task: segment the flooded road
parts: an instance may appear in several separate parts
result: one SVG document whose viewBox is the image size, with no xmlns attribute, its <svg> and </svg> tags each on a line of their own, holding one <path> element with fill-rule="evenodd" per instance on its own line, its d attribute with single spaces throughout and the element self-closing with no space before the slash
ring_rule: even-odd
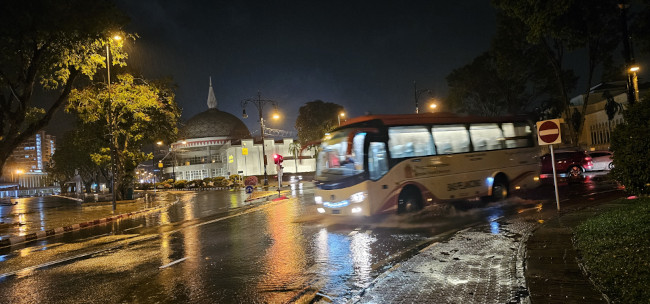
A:
<svg viewBox="0 0 650 304">
<path fill-rule="evenodd" d="M 332 219 L 319 216 L 313 206 L 313 188 L 308 184 L 293 185 L 290 199 L 257 203 L 244 202 L 245 194 L 226 190 L 179 194 L 177 203 L 162 211 L 100 227 L 62 235 L 33 244 L 0 252 L 0 292 L 8 302 L 32 303 L 109 302 L 174 303 L 183 302 L 206 303 L 268 303 L 291 302 L 315 296 L 331 299 L 338 303 L 352 298 L 371 284 L 378 275 L 431 243 L 443 240 L 455 232 L 475 225 L 489 223 L 493 233 L 499 233 L 500 218 L 555 208 L 555 204 L 544 200 L 553 197 L 544 188 L 527 198 L 515 198 L 479 207 L 448 204 L 428 207 L 416 214 L 380 216 L 362 219 Z M 612 189 L 612 184 L 601 186 L 585 183 L 569 188 L 580 193 Z"/>
</svg>

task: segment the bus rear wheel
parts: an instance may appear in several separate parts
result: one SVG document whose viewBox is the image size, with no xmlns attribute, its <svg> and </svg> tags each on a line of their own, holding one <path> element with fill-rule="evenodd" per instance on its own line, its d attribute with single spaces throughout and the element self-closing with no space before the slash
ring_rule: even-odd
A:
<svg viewBox="0 0 650 304">
<path fill-rule="evenodd" d="M 398 208 L 397 213 L 400 214 L 411 212 L 415 212 L 421 210 L 423 206 L 422 201 L 422 197 L 420 192 L 418 188 L 414 186 L 408 186 L 403 189 L 398 198 Z"/>
<path fill-rule="evenodd" d="M 502 177 L 501 177 L 494 180 L 492 188 L 492 193 L 490 197 L 491 201 L 500 201 L 506 199 L 509 195 L 509 187 L 508 183 L 506 179 Z"/>
</svg>

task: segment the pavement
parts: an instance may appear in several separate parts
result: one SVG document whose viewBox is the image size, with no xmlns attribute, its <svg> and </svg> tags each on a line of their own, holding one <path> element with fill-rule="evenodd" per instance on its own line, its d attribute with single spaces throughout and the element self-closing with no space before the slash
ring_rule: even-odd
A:
<svg viewBox="0 0 650 304">
<path fill-rule="evenodd" d="M 448 235 L 444 235 L 406 260 L 384 272 L 358 294 L 350 299 L 345 299 L 350 303 L 608 303 L 606 296 L 596 289 L 581 267 L 572 241 L 573 229 L 583 221 L 606 210 L 623 206 L 625 202 L 615 201 L 619 195 L 605 200 L 566 208 L 559 212 L 541 204 L 519 212 L 523 216 L 510 217 L 496 216 L 487 224 L 476 225 Z M 63 219 L 35 232 L 18 231 L 0 238 L 0 248 L 12 246 L 57 234 L 112 222 L 124 217 L 137 216 L 161 210 L 178 201 L 156 204 L 141 200 L 121 202 L 121 214 L 115 214 L 106 208 Z M 311 302 L 330 302 L 329 297 L 316 293 Z M 267 199 L 278 193 L 274 191 L 256 198 Z"/>
</svg>

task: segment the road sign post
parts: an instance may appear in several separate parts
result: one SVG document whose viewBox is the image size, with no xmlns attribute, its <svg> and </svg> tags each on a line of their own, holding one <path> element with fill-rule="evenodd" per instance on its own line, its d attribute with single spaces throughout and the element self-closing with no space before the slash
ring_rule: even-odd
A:
<svg viewBox="0 0 650 304">
<path fill-rule="evenodd" d="M 551 161 L 553 178 L 554 183 L 555 195 L 557 210 L 560 211 L 559 195 L 558 188 L 553 144 L 561 143 L 561 134 L 560 130 L 561 119 L 554 119 L 552 120 L 540 121 L 535 124 L 537 125 L 538 143 L 540 145 L 549 145 L 551 157 Z"/>
</svg>

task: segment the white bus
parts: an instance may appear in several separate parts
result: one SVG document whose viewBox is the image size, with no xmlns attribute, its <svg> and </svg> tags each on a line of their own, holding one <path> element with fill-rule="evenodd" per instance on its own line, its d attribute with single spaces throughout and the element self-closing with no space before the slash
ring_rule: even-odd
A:
<svg viewBox="0 0 650 304">
<path fill-rule="evenodd" d="M 316 182 L 315 203 L 319 213 L 335 215 L 371 215 L 385 213 L 401 213 L 419 210 L 429 204 L 448 201 L 474 199 L 485 199 L 500 200 L 506 198 L 512 191 L 529 189 L 538 186 L 540 165 L 538 159 L 539 152 L 533 132 L 535 126 L 524 117 L 487 117 L 459 116 L 448 113 L 432 113 L 428 114 L 374 115 L 351 119 L 325 136 L 320 143 L 315 178 Z"/>
</svg>

